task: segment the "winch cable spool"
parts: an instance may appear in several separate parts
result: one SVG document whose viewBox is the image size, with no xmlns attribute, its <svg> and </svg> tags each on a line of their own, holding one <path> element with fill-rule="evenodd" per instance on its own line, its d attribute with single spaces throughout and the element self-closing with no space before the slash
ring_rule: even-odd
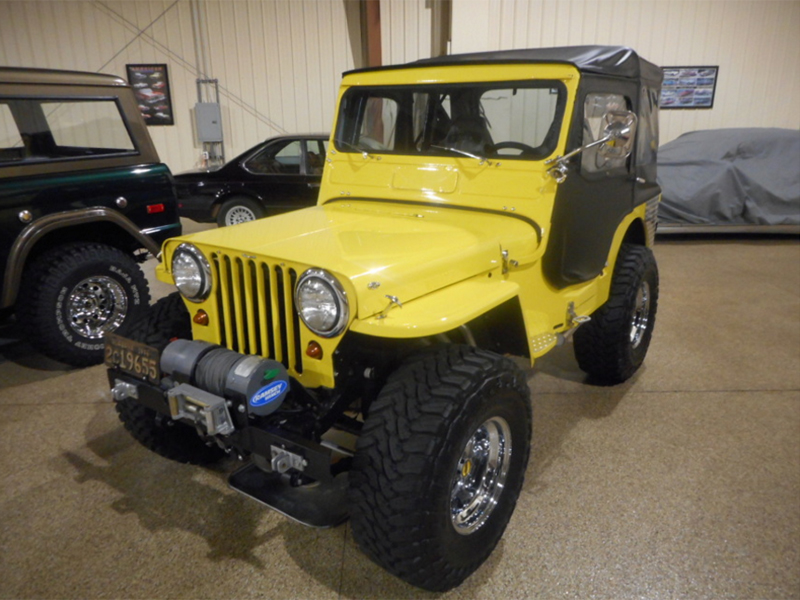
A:
<svg viewBox="0 0 800 600">
<path fill-rule="evenodd" d="M 193 378 L 197 386 L 219 396 L 225 396 L 226 386 L 226 381 L 229 373 L 239 361 L 244 358 L 242 355 L 224 348 L 217 348 L 204 355 L 199 361 L 195 369 Z"/>
<path fill-rule="evenodd" d="M 217 398 L 242 402 L 250 415 L 265 416 L 277 410 L 290 390 L 290 379 L 285 366 L 274 360 L 252 355 L 245 355 L 204 341 L 179 339 L 170 343 L 164 350 L 161 357 L 161 372 L 171 375 L 177 383 L 192 386 Z"/>
</svg>

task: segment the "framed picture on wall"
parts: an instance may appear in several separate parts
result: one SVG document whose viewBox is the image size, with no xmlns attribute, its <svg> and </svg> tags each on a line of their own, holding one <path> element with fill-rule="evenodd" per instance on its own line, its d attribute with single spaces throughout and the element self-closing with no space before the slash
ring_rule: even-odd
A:
<svg viewBox="0 0 800 600">
<path fill-rule="evenodd" d="M 664 76 L 659 105 L 660 109 L 709 109 L 713 106 L 719 66 L 701 66 L 699 67 L 661 67 Z"/>
<path fill-rule="evenodd" d="M 167 65 L 163 64 L 126 64 L 128 82 L 133 88 L 141 112 L 146 124 L 150 126 L 174 125 L 174 116 L 170 90 Z"/>
</svg>

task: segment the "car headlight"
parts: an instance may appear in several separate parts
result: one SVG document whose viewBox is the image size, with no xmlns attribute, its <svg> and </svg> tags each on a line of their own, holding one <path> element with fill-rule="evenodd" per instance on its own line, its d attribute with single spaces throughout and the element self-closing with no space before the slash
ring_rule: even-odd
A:
<svg viewBox="0 0 800 600">
<path fill-rule="evenodd" d="M 185 298 L 193 302 L 201 302 L 207 298 L 211 289 L 211 271 L 209 263 L 197 247 L 188 243 L 182 243 L 177 248 L 172 257 L 172 275 L 178 289 Z"/>
<path fill-rule="evenodd" d="M 346 326 L 349 318 L 349 306 L 345 291 L 336 278 L 326 271 L 319 269 L 309 269 L 303 273 L 298 280 L 295 292 L 295 302 L 299 316 L 310 330 L 321 337 L 333 337 L 341 333 Z"/>
</svg>

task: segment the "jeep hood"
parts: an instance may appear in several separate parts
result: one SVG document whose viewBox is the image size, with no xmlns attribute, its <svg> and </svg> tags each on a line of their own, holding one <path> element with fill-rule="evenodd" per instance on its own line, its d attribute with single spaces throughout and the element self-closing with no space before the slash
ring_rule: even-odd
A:
<svg viewBox="0 0 800 600">
<path fill-rule="evenodd" d="M 206 231 L 193 235 L 189 241 L 207 249 L 218 248 L 233 253 L 295 263 L 299 266 L 321 268 L 349 281 L 356 294 L 359 318 L 366 318 L 385 309 L 389 303 L 386 296 L 394 296 L 405 303 L 452 284 L 501 267 L 503 250 L 510 250 L 512 259 L 522 263 L 534 255 L 540 242 L 534 223 L 509 215 L 450 207 L 435 208 L 375 201 L 337 201 L 249 223 Z"/>
</svg>

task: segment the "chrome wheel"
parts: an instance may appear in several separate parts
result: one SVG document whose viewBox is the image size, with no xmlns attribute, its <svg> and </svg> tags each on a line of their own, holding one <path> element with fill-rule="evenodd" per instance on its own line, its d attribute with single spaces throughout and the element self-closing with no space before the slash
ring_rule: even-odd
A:
<svg viewBox="0 0 800 600">
<path fill-rule="evenodd" d="M 122 323 L 126 316 L 128 308 L 128 298 L 122 285 L 114 279 L 104 276 L 97 276 L 85 279 L 76 285 L 70 293 L 66 303 L 66 314 L 69 325 L 76 332 L 85 338 L 96 339 L 102 338 L 106 333 L 115 331 Z"/>
<path fill-rule="evenodd" d="M 502 494 L 509 468 L 512 446 L 510 426 L 502 417 L 494 417 L 489 419 L 476 429 L 468 441 L 458 462 L 452 482 L 450 498 L 451 523 L 460 535 L 469 535 L 479 529 L 488 519 Z"/>
<path fill-rule="evenodd" d="M 649 321 L 651 300 L 650 287 L 647 281 L 643 280 L 638 290 L 631 322 L 630 339 L 633 348 L 637 348 L 642 341 L 647 330 Z"/>
<path fill-rule="evenodd" d="M 237 205 L 228 210 L 225 216 L 225 224 L 229 226 L 256 220 L 256 215 L 250 208 L 241 205 Z"/>
</svg>

